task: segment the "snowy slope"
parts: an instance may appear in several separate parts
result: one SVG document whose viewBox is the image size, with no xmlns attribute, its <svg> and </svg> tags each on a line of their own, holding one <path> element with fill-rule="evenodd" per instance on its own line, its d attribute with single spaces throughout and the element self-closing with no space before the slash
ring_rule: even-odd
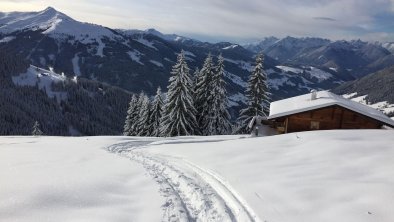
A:
<svg viewBox="0 0 394 222">
<path fill-rule="evenodd" d="M 388 43 L 383 43 L 382 46 L 383 47 L 390 51 L 392 53 L 394 53 L 394 42 L 386 42 Z"/>
<path fill-rule="evenodd" d="M 238 47 L 242 47 L 241 46 L 237 44 L 235 44 L 222 48 L 223 50 L 234 49 Z"/>
<path fill-rule="evenodd" d="M 366 131 L 331 131 L 311 132 L 252 139 L 239 139 L 220 142 L 208 142 L 207 140 L 221 140 L 216 137 L 189 139 L 177 139 L 173 141 L 156 142 L 145 149 L 133 150 L 127 155 L 131 158 L 149 159 L 156 162 L 148 163 L 147 169 L 153 164 L 160 168 L 160 163 L 165 163 L 167 167 L 180 171 L 182 175 L 190 175 L 189 170 L 193 171 L 219 193 L 223 191 L 222 185 L 226 186 L 228 192 L 232 193 L 238 198 L 241 205 L 238 210 L 243 213 L 249 209 L 252 215 L 256 213 L 255 221 L 345 221 L 349 222 L 376 221 L 393 221 L 394 215 L 391 206 L 394 189 L 392 185 L 394 181 L 391 175 L 394 165 L 391 158 L 394 153 L 393 141 L 393 131 L 376 130 Z M 176 172 L 164 171 L 169 180 L 177 178 Z M 185 184 L 179 192 L 187 192 L 188 188 Z M 190 205 L 198 201 L 198 195 L 194 201 Z M 254 221 L 243 219 L 238 221 Z"/>
<path fill-rule="evenodd" d="M 1 39 L 0 38 L 0 43 L 6 43 L 11 41 L 15 39 L 15 37 L 13 36 L 9 36 L 5 37 Z"/>
<path fill-rule="evenodd" d="M 143 57 L 143 54 L 139 52 L 140 51 L 133 49 L 135 50 L 131 51 L 127 52 L 127 53 L 132 60 L 133 61 L 139 64 L 143 65 L 145 64 L 140 61 L 141 57 L 142 55 Z"/>
<path fill-rule="evenodd" d="M 48 96 L 48 97 L 52 98 L 56 97 L 57 99 L 62 100 L 67 98 L 67 94 L 65 92 L 61 92 L 52 90 L 52 84 L 68 80 L 66 76 L 57 74 L 51 70 L 47 70 L 31 65 L 27 70 L 27 72 L 20 74 L 16 76 L 12 76 L 12 80 L 15 85 L 22 86 L 33 86 L 37 85 L 39 89 L 44 90 Z"/>
<path fill-rule="evenodd" d="M 361 96 L 356 93 L 351 93 L 342 95 L 344 98 L 350 99 L 354 101 L 368 106 L 381 111 L 387 115 L 394 113 L 394 104 L 390 104 L 390 103 L 386 101 L 382 101 L 375 103 L 368 103 L 366 100 L 366 99 L 368 95 L 361 95 Z"/>
<path fill-rule="evenodd" d="M 156 190 L 157 186 L 148 176 L 140 165 L 114 155 L 110 155 L 102 148 L 116 142 L 118 142 L 126 138 L 115 138 L 97 137 L 87 138 L 83 137 L 77 138 L 45 137 L 40 138 L 32 137 L 0 137 L 0 198 L 0 221 L 30 221 L 94 221 L 98 222 L 115 221 L 160 221 L 161 213 L 161 205 L 164 201 L 158 193 L 152 191 Z"/>
<path fill-rule="evenodd" d="M 239 67 L 249 72 L 253 71 L 253 65 L 249 62 L 247 62 L 239 60 L 235 60 L 227 58 L 224 58 L 225 61 L 235 64 Z"/>
<path fill-rule="evenodd" d="M 302 68 L 298 68 L 286 66 L 280 65 L 282 66 L 275 66 L 278 68 L 284 71 L 285 72 L 292 72 L 297 74 L 306 73 L 311 78 L 315 78 L 320 82 L 333 78 L 333 75 L 318 68 L 310 66 L 308 67 L 303 66 Z"/>
<path fill-rule="evenodd" d="M 307 132 L 259 138 L 249 138 L 242 136 L 183 137 L 171 138 L 95 137 L 68 138 L 52 137 L 0 137 L 0 178 L 2 182 L 0 192 L 0 220 L 9 221 L 106 221 L 279 221 L 288 222 L 325 221 L 368 222 L 372 221 L 391 222 L 394 218 L 392 206 L 394 191 L 393 163 L 394 148 L 393 130 L 335 130 Z"/>
<path fill-rule="evenodd" d="M 0 18 L 0 32 L 7 34 L 22 30 L 41 30 L 43 34 L 48 34 L 56 38 L 63 38 L 67 36 L 73 36 L 77 40 L 83 43 L 89 43 L 100 40 L 103 36 L 110 38 L 120 37 L 115 34 L 110 30 L 102 26 L 86 23 L 76 21 L 64 14 L 55 10 L 54 8 L 48 7 L 47 9 L 37 12 L 14 12 L 8 13 L 1 17 Z"/>
</svg>

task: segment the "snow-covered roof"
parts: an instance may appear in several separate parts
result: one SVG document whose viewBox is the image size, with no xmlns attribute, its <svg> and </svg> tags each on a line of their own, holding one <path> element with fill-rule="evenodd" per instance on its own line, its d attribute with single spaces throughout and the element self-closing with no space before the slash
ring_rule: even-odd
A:
<svg viewBox="0 0 394 222">
<path fill-rule="evenodd" d="M 276 101 L 271 103 L 270 108 L 270 115 L 267 119 L 274 119 L 280 117 L 287 116 L 292 114 L 299 113 L 329 106 L 336 105 L 340 106 L 361 114 L 377 120 L 386 124 L 394 127 L 394 121 L 378 110 L 375 109 L 363 104 L 344 98 L 343 97 L 327 91 L 318 91 L 316 100 L 311 100 L 311 94 L 306 94 L 282 100 Z"/>
</svg>

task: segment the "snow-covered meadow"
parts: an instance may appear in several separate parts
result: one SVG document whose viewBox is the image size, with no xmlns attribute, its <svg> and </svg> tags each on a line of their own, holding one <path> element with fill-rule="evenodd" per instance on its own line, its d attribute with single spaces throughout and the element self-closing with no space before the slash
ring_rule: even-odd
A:
<svg viewBox="0 0 394 222">
<path fill-rule="evenodd" d="M 394 130 L 334 130 L 297 133 L 267 137 L 253 138 L 246 136 L 226 136 L 159 138 L 113 137 L 82 137 L 76 138 L 54 137 L 0 137 L 0 221 L 191 221 L 345 221 L 349 222 L 394 221 L 394 145 Z"/>
<path fill-rule="evenodd" d="M 146 175 L 142 166 L 119 156 L 111 154 L 104 148 L 114 143 L 118 143 L 125 139 L 121 137 L 82 137 L 78 138 L 52 137 L 0 137 L 0 221 L 120 221 L 160 221 L 163 200 L 159 193 L 155 192 L 157 185 L 150 177 Z"/>
</svg>

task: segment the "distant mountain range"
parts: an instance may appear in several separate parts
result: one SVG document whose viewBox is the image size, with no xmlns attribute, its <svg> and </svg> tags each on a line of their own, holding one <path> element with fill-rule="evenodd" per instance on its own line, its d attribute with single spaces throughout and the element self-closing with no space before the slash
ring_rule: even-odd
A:
<svg viewBox="0 0 394 222">
<path fill-rule="evenodd" d="M 358 78 L 386 67 L 394 64 L 394 59 L 393 55 L 394 47 L 394 43 L 369 43 L 358 40 L 346 41 L 334 41 L 318 38 L 300 38 L 288 37 L 281 39 L 273 37 L 268 37 L 259 42 L 251 44 L 244 45 L 245 48 L 254 52 L 262 52 L 275 59 L 280 63 L 298 64 L 305 64 L 335 69 L 341 72 L 346 72 Z"/>
<path fill-rule="evenodd" d="M 232 104 L 243 105 L 238 96 L 243 93 L 246 82 L 253 65 L 255 52 L 246 49 L 240 45 L 227 42 L 223 42 L 214 44 L 200 41 L 176 35 L 167 35 L 151 29 L 145 31 L 137 30 L 117 30 L 97 25 L 79 22 L 50 7 L 40 12 L 17 12 L 0 14 L 0 44 L 7 46 L 30 61 L 32 65 L 45 68 L 52 66 L 57 73 L 64 72 L 67 77 L 75 75 L 103 82 L 135 92 L 145 91 L 149 94 L 154 93 L 157 87 L 166 88 L 170 71 L 175 62 L 176 56 L 182 49 L 186 51 L 189 65 L 193 70 L 201 66 L 208 53 L 215 55 L 221 54 L 225 57 L 229 91 L 231 95 L 237 95 L 232 98 Z M 329 88 L 341 81 L 345 81 L 352 78 L 349 74 L 336 73 L 329 69 L 325 71 L 332 73 L 335 78 L 323 83 L 319 80 L 296 75 L 282 74 L 282 70 L 275 68 L 283 62 L 271 58 L 268 54 L 265 60 L 265 67 L 272 75 L 272 79 L 274 99 L 286 97 L 305 92 L 311 88 Z M 282 76 L 283 76 L 294 80 L 279 86 L 278 81 L 284 82 Z M 294 83 L 301 85 L 294 90 Z M 301 64 L 306 67 L 310 64 Z"/>
<path fill-rule="evenodd" d="M 130 93 L 145 92 L 149 95 L 153 95 L 159 85 L 165 92 L 171 68 L 175 64 L 177 53 L 184 49 L 192 74 L 196 68 L 201 68 L 204 60 L 209 53 L 215 56 L 222 54 L 225 59 L 226 80 L 231 108 L 230 112 L 233 117 L 237 116 L 238 110 L 244 106 L 246 100 L 244 93 L 249 75 L 253 68 L 254 59 L 257 53 L 262 51 L 265 55 L 265 68 L 267 72 L 273 100 L 285 98 L 309 92 L 312 89 L 331 89 L 343 83 L 363 76 L 368 73 L 394 64 L 393 44 L 368 43 L 360 41 L 333 41 L 317 38 L 298 38 L 288 37 L 281 39 L 270 37 L 258 43 L 243 45 L 228 42 L 212 43 L 204 42 L 174 34 L 164 34 L 153 29 L 143 30 L 129 30 L 113 29 L 94 24 L 79 22 L 50 7 L 40 12 L 20 12 L 0 13 L 0 50 L 6 51 L 26 60 L 27 65 L 19 74 L 28 72 L 29 65 L 56 73 L 72 80 L 76 75 L 81 82 L 88 82 L 90 90 L 99 93 L 102 83 L 126 101 L 119 101 L 118 106 L 125 110 Z M 111 117 L 115 125 L 108 125 L 101 130 L 100 134 L 120 132 L 122 126 L 119 118 Z M 69 92 L 76 87 L 71 83 L 64 85 L 62 91 Z M 67 97 L 62 103 L 72 106 L 73 102 Z M 49 91 L 45 87 L 40 89 L 46 92 L 48 98 L 52 99 Z M 82 135 L 89 134 L 87 130 L 77 129 Z M 19 73 L 9 73 L 8 78 L 10 79 Z M 13 82 L 15 87 L 27 87 Z M 72 112 L 87 112 L 78 108 Z M 40 88 L 30 86 L 29 90 L 36 90 Z M 110 101 L 106 101 L 103 105 L 107 106 Z M 77 89 L 83 91 L 82 85 Z"/>
</svg>

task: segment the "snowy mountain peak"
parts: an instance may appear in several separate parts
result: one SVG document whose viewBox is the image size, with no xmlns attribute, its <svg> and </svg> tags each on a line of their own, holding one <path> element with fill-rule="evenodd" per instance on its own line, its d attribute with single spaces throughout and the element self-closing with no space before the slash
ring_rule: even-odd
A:
<svg viewBox="0 0 394 222">
<path fill-rule="evenodd" d="M 49 7 L 44 10 L 37 12 L 16 12 L 6 13 L 5 16 L 0 19 L 0 24 L 3 24 L 0 28 L 0 32 L 7 33 L 13 33 L 11 32 L 26 30 L 26 29 L 35 30 L 40 29 L 45 30 L 49 28 L 60 19 L 67 19 L 71 20 L 72 19 L 50 7 Z"/>
<path fill-rule="evenodd" d="M 290 36 L 280 39 L 270 36 L 272 37 L 266 37 L 261 41 L 256 43 L 252 43 L 246 44 L 244 46 L 245 48 L 254 52 L 258 52 L 265 51 L 269 50 L 273 48 L 279 47 L 283 49 L 302 48 L 306 48 L 317 47 L 321 46 L 328 45 L 331 41 L 327 39 L 318 38 L 314 37 L 304 37 L 298 38 Z"/>
<path fill-rule="evenodd" d="M 237 44 L 232 44 L 232 45 L 224 47 L 224 48 L 221 49 L 225 50 L 234 49 L 239 47 L 243 47 Z"/>
<path fill-rule="evenodd" d="M 385 42 L 387 43 L 383 43 L 382 46 L 383 47 L 390 51 L 392 53 L 394 53 L 394 42 Z"/>
<path fill-rule="evenodd" d="M 269 47 L 276 43 L 276 42 L 281 40 L 275 37 L 271 36 L 272 37 L 265 37 L 263 40 L 256 42 L 244 44 L 243 47 L 247 49 L 256 53 L 259 53 L 265 50 Z"/>
<path fill-rule="evenodd" d="M 66 15 L 56 10 L 55 8 L 51 7 L 47 7 L 47 8 L 41 11 L 37 12 L 37 16 L 41 15 L 42 16 L 51 17 L 55 17 L 60 16 L 67 17 Z"/>
<path fill-rule="evenodd" d="M 331 41 L 327 39 L 318 38 L 310 37 L 297 38 L 289 36 L 288 36 L 284 38 L 278 41 L 277 41 L 275 45 L 280 45 L 285 48 L 295 48 L 316 47 L 326 45 L 330 43 Z"/>
<path fill-rule="evenodd" d="M 55 13 L 58 12 L 56 9 L 50 6 L 47 7 L 47 8 L 42 11 L 43 12 Z"/>
<path fill-rule="evenodd" d="M 148 34 L 151 35 L 153 35 L 165 40 L 169 41 L 180 42 L 189 41 L 200 42 L 197 40 L 191 39 L 186 37 L 175 34 L 164 34 L 161 32 L 153 28 L 149 28 L 151 29 L 142 30 L 134 29 L 127 30 L 121 29 L 116 30 L 126 35 L 136 37 L 136 36 L 141 37 Z"/>
<path fill-rule="evenodd" d="M 72 36 L 84 43 L 88 43 L 94 41 L 100 42 L 100 39 L 104 36 L 112 38 L 116 35 L 109 29 L 98 25 L 83 23 L 75 20 L 51 7 L 49 7 L 39 12 L 21 12 L 1 13 L 6 15 L 0 18 L 0 33 L 9 34 L 19 31 L 42 31 L 43 34 L 47 34 L 55 37 L 59 39 L 63 38 L 66 36 Z"/>
<path fill-rule="evenodd" d="M 165 35 L 164 34 L 153 28 L 151 28 L 144 31 L 147 33 L 148 33 L 159 36 Z"/>
</svg>

